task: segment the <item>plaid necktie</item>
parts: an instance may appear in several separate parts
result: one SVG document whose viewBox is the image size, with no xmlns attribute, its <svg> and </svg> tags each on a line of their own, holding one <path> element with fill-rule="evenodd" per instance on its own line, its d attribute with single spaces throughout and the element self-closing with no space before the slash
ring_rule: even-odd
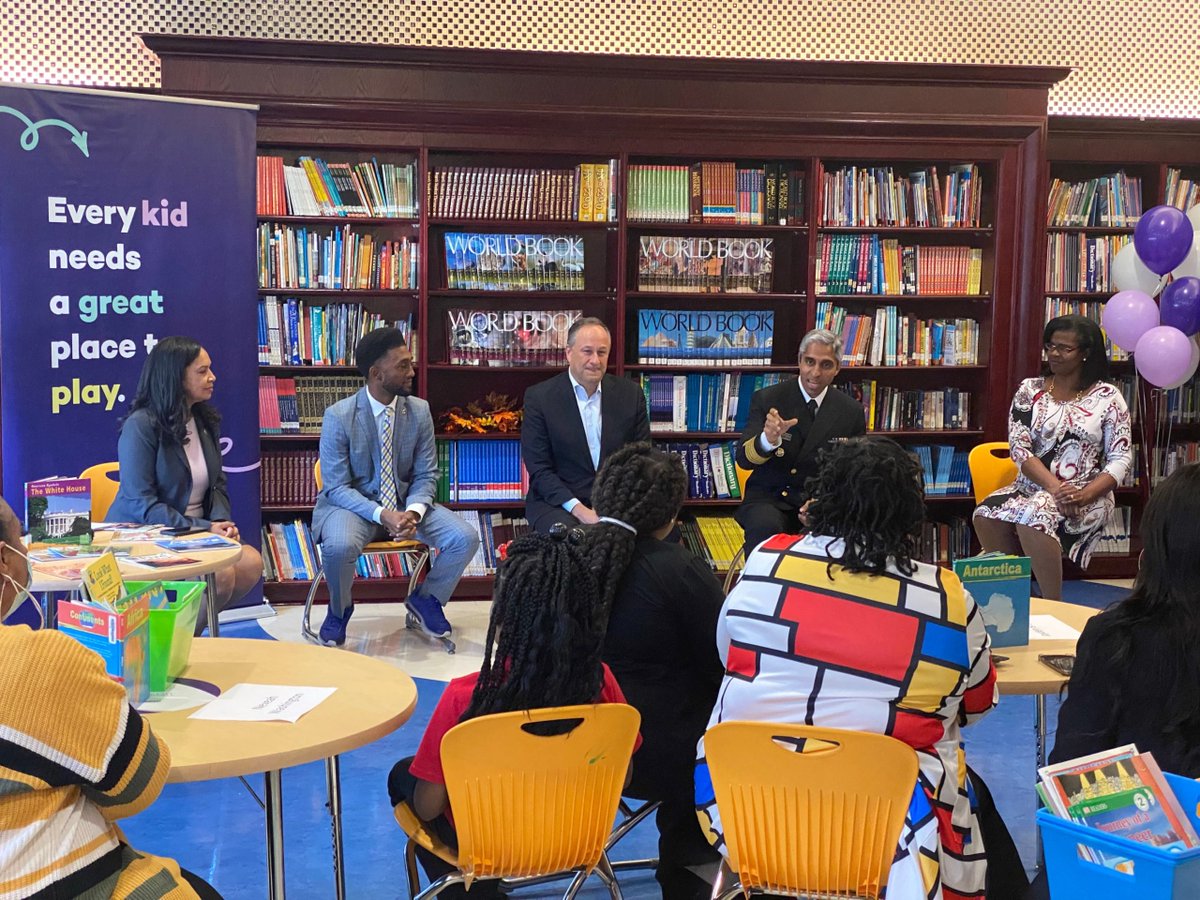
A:
<svg viewBox="0 0 1200 900">
<path fill-rule="evenodd" d="M 393 455 L 393 425 L 394 411 L 390 406 L 384 409 L 384 420 L 381 439 L 380 503 L 386 509 L 392 510 L 397 508 L 397 497 Z"/>
</svg>

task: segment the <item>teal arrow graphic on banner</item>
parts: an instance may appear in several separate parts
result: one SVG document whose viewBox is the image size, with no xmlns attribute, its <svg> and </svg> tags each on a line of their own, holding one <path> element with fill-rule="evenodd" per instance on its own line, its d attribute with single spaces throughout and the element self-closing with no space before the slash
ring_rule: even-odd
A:
<svg viewBox="0 0 1200 900">
<path fill-rule="evenodd" d="M 72 135 L 71 140 L 80 150 L 85 157 L 89 156 L 87 144 L 87 132 L 81 132 L 70 124 L 60 119 L 46 119 L 35 122 L 15 108 L 7 106 L 0 106 L 0 113 L 7 113 L 21 120 L 27 126 L 21 135 L 20 142 L 22 149 L 29 151 L 35 149 L 39 141 L 39 129 L 46 127 L 58 127 L 67 131 Z"/>
</svg>

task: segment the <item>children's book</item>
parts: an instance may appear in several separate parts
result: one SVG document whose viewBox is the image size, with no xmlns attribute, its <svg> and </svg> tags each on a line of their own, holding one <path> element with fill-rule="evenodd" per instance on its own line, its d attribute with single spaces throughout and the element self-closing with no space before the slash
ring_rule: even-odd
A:
<svg viewBox="0 0 1200 900">
<path fill-rule="evenodd" d="M 115 555 L 107 552 L 82 569 L 82 582 L 87 596 L 92 602 L 104 605 L 121 613 L 120 602 L 127 594 Z"/>
<path fill-rule="evenodd" d="M 174 551 L 189 552 L 217 549 L 227 549 L 237 544 L 217 534 L 208 533 L 198 535 L 181 537 L 156 541 L 157 545 L 165 549 Z"/>
<path fill-rule="evenodd" d="M 89 479 L 55 477 L 25 483 L 25 526 L 31 542 L 40 542 L 70 544 L 89 544 L 92 539 L 91 516 L 91 483 Z"/>
<path fill-rule="evenodd" d="M 152 569 L 167 568 L 182 565 L 197 564 L 201 560 L 166 551 L 163 552 L 129 557 L 127 561 L 131 564 Z"/>
</svg>

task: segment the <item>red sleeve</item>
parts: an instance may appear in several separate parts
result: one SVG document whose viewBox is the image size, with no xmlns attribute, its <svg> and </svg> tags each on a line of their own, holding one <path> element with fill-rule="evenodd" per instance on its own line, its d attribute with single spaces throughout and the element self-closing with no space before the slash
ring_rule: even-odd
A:
<svg viewBox="0 0 1200 900">
<path fill-rule="evenodd" d="M 602 663 L 603 671 L 603 681 L 599 700 L 603 703 L 612 703 L 629 704 L 620 686 L 607 664 Z M 637 752 L 643 742 L 640 730 L 635 739 L 633 751 Z"/>
<path fill-rule="evenodd" d="M 410 768 L 410 773 L 415 777 L 431 783 L 446 784 L 440 754 L 440 745 L 445 734 L 458 723 L 468 706 L 479 673 L 456 679 L 448 683 L 430 719 Z"/>
</svg>

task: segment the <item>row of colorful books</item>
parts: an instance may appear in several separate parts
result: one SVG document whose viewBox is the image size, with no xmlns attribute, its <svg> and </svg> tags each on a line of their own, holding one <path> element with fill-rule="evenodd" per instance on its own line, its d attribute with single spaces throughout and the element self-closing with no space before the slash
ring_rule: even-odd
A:
<svg viewBox="0 0 1200 900">
<path fill-rule="evenodd" d="M 1171 167 L 1167 171 L 1164 195 L 1166 203 L 1186 211 L 1200 202 L 1200 183 L 1190 178 L 1183 177 L 1181 170 Z"/>
<path fill-rule="evenodd" d="M 892 166 L 863 166 L 851 165 L 821 172 L 823 202 L 819 224 L 830 227 L 980 227 L 983 184 L 978 166 L 971 163 L 951 166 L 943 181 L 939 179 L 937 167 L 917 169 L 898 176 Z"/>
<path fill-rule="evenodd" d="M 315 503 L 317 492 L 314 469 L 319 457 L 319 450 L 315 447 L 291 450 L 266 450 L 261 453 L 261 501 L 264 507 L 275 506 L 309 506 Z"/>
<path fill-rule="evenodd" d="M 1093 236 L 1060 232 L 1047 233 L 1046 290 L 1077 292 L 1090 291 L 1101 292 L 1116 291 L 1111 272 L 1114 256 L 1133 239 L 1128 234 Z"/>
<path fill-rule="evenodd" d="M 1063 315 L 1079 315 L 1100 322 L 1106 300 L 1086 300 L 1051 296 L 1047 296 L 1045 304 L 1045 322 Z M 1111 342 L 1105 336 L 1105 350 L 1107 358 L 1111 361 L 1126 361 L 1132 355 Z"/>
<path fill-rule="evenodd" d="M 909 450 L 917 455 L 923 467 L 925 494 L 929 496 L 967 495 L 971 493 L 972 487 L 967 460 L 968 451 L 948 445 L 918 445 L 909 445 Z"/>
<path fill-rule="evenodd" d="M 728 161 L 703 161 L 688 165 L 662 165 L 638 164 L 630 166 L 627 205 L 629 222 L 726 223 L 754 225 L 785 225 L 802 223 L 804 207 L 804 172 L 791 163 L 771 162 L 756 166 L 744 166 Z"/>
<path fill-rule="evenodd" d="M 479 291 L 581 291 L 585 289 L 585 245 L 582 235 L 550 234 L 513 234 L 448 232 L 444 235 L 446 282 L 448 289 Z"/>
<path fill-rule="evenodd" d="M 951 566 L 955 560 L 968 557 L 973 554 L 972 544 L 974 537 L 973 528 L 968 518 L 956 516 L 941 520 L 926 519 L 922 524 L 918 547 L 918 556 L 920 560 L 933 564 L 944 566 Z"/>
<path fill-rule="evenodd" d="M 264 523 L 261 530 L 264 567 L 264 578 L 269 581 L 313 580 L 320 565 L 320 559 L 308 522 L 298 518 L 288 522 L 278 522 Z"/>
<path fill-rule="evenodd" d="M 288 165 L 283 157 L 260 155 L 257 159 L 257 215 L 262 216 L 346 216 L 391 218 L 414 217 L 417 213 L 415 193 L 415 164 L 380 163 L 377 159 L 355 163 L 327 162 L 319 158 L 300 156 L 295 165 Z"/>
<path fill-rule="evenodd" d="M 1200 377 L 1194 376 L 1191 380 L 1179 387 L 1166 392 L 1165 398 L 1167 421 L 1177 424 L 1192 424 L 1200 422 Z"/>
<path fill-rule="evenodd" d="M 771 293 L 773 281 L 774 239 L 730 236 L 681 237 L 676 236 L 642 236 L 639 242 L 637 288 L 643 291 L 702 293 Z"/>
<path fill-rule="evenodd" d="M 1142 178 L 1128 176 L 1122 169 L 1114 173 L 1081 181 L 1072 181 L 1056 178 L 1052 179 L 1047 206 L 1047 225 L 1051 227 L 1132 227 L 1142 214 Z"/>
<path fill-rule="evenodd" d="M 521 456 L 520 441 L 510 438 L 489 439 L 438 439 L 437 444 L 439 475 L 436 496 L 437 502 L 523 501 L 528 489 L 529 477 Z"/>
<path fill-rule="evenodd" d="M 416 346 L 412 325 L 412 315 L 400 320 L 389 320 L 379 313 L 369 311 L 360 303 L 340 303 L 314 304 L 298 298 L 269 296 L 261 297 L 258 304 L 258 361 L 260 365 L 305 365 L 322 366 L 355 364 L 354 353 L 358 340 L 370 331 L 386 326 L 394 327 L 403 332 L 416 358 Z"/>
<path fill-rule="evenodd" d="M 266 289 L 377 290 L 413 290 L 417 288 L 419 249 L 417 243 L 406 237 L 395 240 L 380 239 L 371 233 L 358 230 L 349 225 L 318 228 L 266 222 L 257 226 L 259 286 Z"/>
<path fill-rule="evenodd" d="M 362 379 L 357 376 L 309 376 L 291 377 L 259 375 L 259 417 L 260 433 L 265 435 L 284 434 L 320 434 L 325 409 L 334 403 L 357 392 L 362 386 Z"/>
<path fill-rule="evenodd" d="M 957 366 L 978 364 L 979 322 L 969 318 L 923 319 L 911 314 L 901 314 L 898 307 L 890 305 L 879 307 L 871 313 L 855 314 L 828 301 L 820 301 L 816 307 L 816 326 L 830 330 L 842 337 L 843 345 L 841 365 L 846 366 Z"/>
<path fill-rule="evenodd" d="M 771 365 L 774 331 L 774 312 L 770 310 L 685 310 L 643 309 L 638 311 L 638 363 L 648 365 L 701 366 L 766 366 Z"/>
<path fill-rule="evenodd" d="M 981 294 L 983 249 L 960 246 L 901 245 L 898 240 L 881 238 L 879 234 L 837 235 L 824 234 L 821 238 L 816 267 L 816 286 L 818 294 L 956 294 L 977 295 Z"/>
<path fill-rule="evenodd" d="M 906 390 L 880 384 L 876 379 L 837 385 L 863 405 L 867 431 L 926 430 L 962 430 L 971 428 L 971 394 L 967 391 L 949 387 L 931 390 Z"/>
<path fill-rule="evenodd" d="M 448 362 L 453 365 L 491 366 L 498 367 L 565 365 L 567 337 L 570 327 L 583 314 L 581 309 L 554 310 L 488 309 L 455 308 L 447 311 Z"/>
<path fill-rule="evenodd" d="M 568 168 L 467 167 L 463 166 L 432 167 L 428 175 L 428 202 L 431 216 L 449 218 L 536 219 L 592 222 L 615 220 L 616 159 L 604 163 L 585 163 Z"/>
<path fill-rule="evenodd" d="M 751 398 L 754 392 L 790 377 L 782 373 L 751 374 L 734 372 L 719 374 L 644 374 L 638 379 L 647 399 L 651 432 L 656 433 L 685 432 L 741 432 L 748 418 Z"/>
<path fill-rule="evenodd" d="M 736 446 L 733 442 L 711 443 L 689 442 L 656 442 L 656 446 L 679 457 L 683 463 L 688 476 L 688 498 L 693 500 L 740 499 L 741 495 L 735 468 Z"/>
<path fill-rule="evenodd" d="M 679 525 L 683 543 L 697 558 L 706 563 L 713 572 L 723 574 L 728 571 L 744 542 L 744 533 L 732 515 L 697 515 L 683 518 Z"/>
<path fill-rule="evenodd" d="M 1175 440 L 1165 445 L 1156 446 L 1151 465 L 1151 485 L 1156 486 L 1163 480 L 1185 465 L 1200 462 L 1200 442 L 1192 440 L 1186 441 Z"/>
</svg>

